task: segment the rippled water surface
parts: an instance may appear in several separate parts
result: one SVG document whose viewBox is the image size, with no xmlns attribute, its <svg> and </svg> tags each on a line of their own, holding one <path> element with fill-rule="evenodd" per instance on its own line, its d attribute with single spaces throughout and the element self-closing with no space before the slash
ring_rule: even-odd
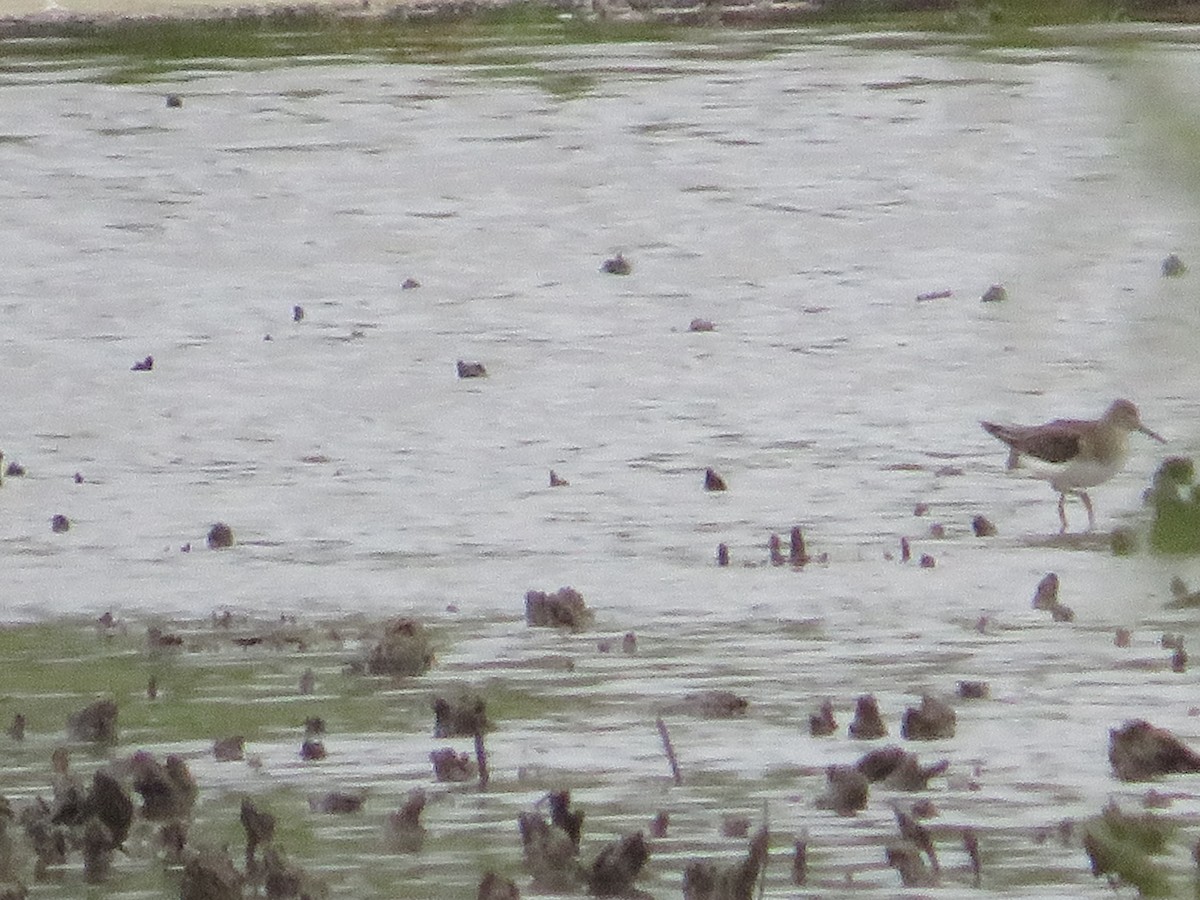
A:
<svg viewBox="0 0 1200 900">
<path fill-rule="evenodd" d="M 957 833 L 968 824 L 981 836 L 984 895 L 1106 897 L 1077 842 L 1058 840 L 1059 821 L 1095 814 L 1111 796 L 1136 810 L 1146 787 L 1116 782 L 1106 759 L 1108 729 L 1141 715 L 1200 745 L 1194 673 L 1172 673 L 1161 632 L 1196 633 L 1193 613 L 1164 610 L 1171 575 L 1200 582 L 1195 561 L 1109 554 L 1107 532 L 1147 522 L 1139 496 L 1164 453 L 1191 455 L 1199 439 L 1198 277 L 1161 278 L 1160 261 L 1173 251 L 1200 272 L 1199 59 L 1191 32 L 1149 33 L 1131 44 L 1081 38 L 1040 50 L 1003 50 L 904 36 L 771 31 L 667 43 L 524 48 L 456 63 L 391 63 L 363 57 L 246 65 L 204 60 L 150 82 L 110 83 L 111 60 L 0 64 L 0 449 L 28 470 L 0 487 L 1 616 L 12 622 L 67 616 L 197 620 L 225 607 L 263 620 L 289 613 L 308 623 L 407 614 L 439 627 L 439 661 L 428 677 L 396 688 L 395 705 L 423 723 L 429 689 L 459 679 L 536 698 L 490 735 L 490 792 L 431 784 L 427 730 L 343 734 L 324 763 L 299 766 L 290 736 L 262 736 L 259 768 L 211 762 L 204 742 L 162 744 L 192 755 L 200 783 L 214 793 L 366 786 L 369 812 L 349 823 L 319 824 L 303 857 L 321 861 L 336 897 L 472 896 L 484 867 L 520 874 L 515 814 L 561 783 L 588 813 L 584 856 L 669 809 L 672 831 L 653 847 L 644 889 L 675 898 L 687 858 L 743 853 L 745 841 L 718 836 L 722 813 L 767 814 L 775 836 L 766 896 L 892 896 L 902 890 L 882 851 L 896 829 L 887 790 L 853 819 L 815 808 L 825 767 L 887 742 L 851 741 L 844 733 L 857 695 L 874 692 L 897 741 L 900 713 L 926 692 L 951 697 L 959 679 L 988 680 L 991 699 L 958 703 L 957 736 L 912 748 L 951 767 L 930 785 L 946 897 L 973 891 Z M 1005 452 L 977 423 L 1097 415 L 1117 395 L 1133 398 L 1169 447 L 1138 440 L 1126 471 L 1093 492 L 1102 536 L 1059 539 L 1052 491 L 1004 472 Z M 701 687 L 735 691 L 750 701 L 744 719 L 668 716 L 686 783 L 673 787 L 653 722 L 656 711 Z M 574 585 L 597 615 L 594 629 L 570 636 L 524 625 L 524 592 Z M 432 790 L 421 854 L 377 856 L 382 817 L 414 785 Z M 1186 827 L 1171 865 L 1186 871 L 1200 816 L 1194 777 L 1160 785 Z M 767 566 L 766 539 L 800 524 L 819 565 Z M 1057 571 L 1074 623 L 1055 623 L 1029 605 L 1039 578 Z M 789 884 L 790 847 L 808 829 L 813 887 Z M 839 712 L 838 736 L 810 738 L 806 716 L 828 695 Z M 46 723 L 20 790 L 34 792 L 58 725 Z M 288 688 L 313 657 L 260 654 Z M 207 551 L 203 536 L 218 519 L 235 529 L 233 550 Z M 331 674 L 344 662 L 341 645 L 310 650 Z M 899 562 L 902 535 L 937 565 Z M 482 362 L 487 378 L 457 379 L 456 360 Z M 617 251 L 634 263 L 626 277 L 600 272 Z M 703 490 L 706 466 L 727 479 L 726 493 Z M 995 522 L 997 537 L 973 537 L 975 514 Z M 979 302 L 992 283 L 1006 286 L 1006 302 Z M 625 631 L 637 633 L 637 654 L 618 652 Z M 717 543 L 729 545 L 732 566 L 715 567 Z M 1114 647 L 1115 628 L 1132 630 L 1131 647 Z M 50 531 L 54 513 L 71 519 L 69 533 Z"/>
</svg>

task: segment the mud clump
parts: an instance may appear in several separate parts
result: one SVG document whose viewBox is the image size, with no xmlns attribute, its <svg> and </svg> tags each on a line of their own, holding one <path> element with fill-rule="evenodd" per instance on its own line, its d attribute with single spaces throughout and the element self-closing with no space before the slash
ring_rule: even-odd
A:
<svg viewBox="0 0 1200 900">
<path fill-rule="evenodd" d="M 877 702 L 873 695 L 864 695 L 857 698 L 855 716 L 849 727 L 849 733 L 851 737 L 859 739 L 873 739 L 886 736 L 887 729 L 880 715 Z"/>
<path fill-rule="evenodd" d="M 244 880 L 225 851 L 206 849 L 193 854 L 185 864 L 180 889 L 180 900 L 239 900 L 243 897 L 242 888 Z"/>
<path fill-rule="evenodd" d="M 534 889 L 538 891 L 563 892 L 574 890 L 581 882 L 583 873 L 577 858 L 577 848 L 569 835 L 561 828 L 548 822 L 540 814 L 522 811 L 518 815 L 518 828 L 521 837 L 524 863 L 527 870 L 532 876 Z"/>
<path fill-rule="evenodd" d="M 441 748 L 430 752 L 430 758 L 433 766 L 435 778 L 438 782 L 449 782 L 456 783 L 470 781 L 474 779 L 477 773 L 475 763 L 467 753 L 458 754 L 453 748 Z"/>
<path fill-rule="evenodd" d="M 528 625 L 536 627 L 546 627 L 567 628 L 574 631 L 580 631 L 591 625 L 595 615 L 587 608 L 581 593 L 570 587 L 563 587 L 550 594 L 536 590 L 527 591 L 525 598 L 525 618 Z"/>
<path fill-rule="evenodd" d="M 67 733 L 72 740 L 105 744 L 115 744 L 117 740 L 117 729 L 118 707 L 114 700 L 100 700 L 67 717 Z"/>
<path fill-rule="evenodd" d="M 188 817 L 198 793 L 198 788 L 184 760 L 176 754 L 166 756 L 165 764 L 161 764 L 147 751 L 138 751 L 131 759 L 133 774 L 132 785 L 134 790 L 142 799 L 141 813 L 148 821 L 160 821 Z"/>
<path fill-rule="evenodd" d="M 1156 727 L 1144 720 L 1133 720 L 1110 732 L 1109 759 L 1115 775 L 1122 781 L 1145 781 L 1167 774 L 1200 772 L 1200 756 L 1167 730 Z"/>
<path fill-rule="evenodd" d="M 649 856 L 642 831 L 622 837 L 606 846 L 598 855 L 591 865 L 586 877 L 590 893 L 595 896 L 606 897 L 629 896 L 634 889 L 633 884 Z"/>
<path fill-rule="evenodd" d="M 683 900 L 751 900 L 755 896 L 754 889 L 768 854 L 769 834 L 766 828 L 761 828 L 751 840 L 746 859 L 720 868 L 710 861 L 694 860 L 688 863 L 683 872 Z"/>
<path fill-rule="evenodd" d="M 869 793 L 869 783 L 867 777 L 855 767 L 843 765 L 833 765 L 826 768 L 827 792 L 816 800 L 817 807 L 830 809 L 842 816 L 852 816 L 858 811 L 866 807 Z"/>
<path fill-rule="evenodd" d="M 238 735 L 216 740 L 213 746 L 213 756 L 216 761 L 223 762 L 240 761 L 244 759 L 244 737 Z"/>
<path fill-rule="evenodd" d="M 385 624 L 383 636 L 369 652 L 365 665 L 366 672 L 371 675 L 410 676 L 422 675 L 430 669 L 435 659 L 429 639 L 422 624 L 410 618 L 397 618 Z"/>
<path fill-rule="evenodd" d="M 413 788 L 408 793 L 402 806 L 388 815 L 385 827 L 385 842 L 389 848 L 396 852 L 414 853 L 420 851 L 424 843 L 426 830 L 419 820 L 427 801 L 426 792 L 420 788 Z"/>
<path fill-rule="evenodd" d="M 477 891 L 477 900 L 520 900 L 519 890 L 512 880 L 499 875 L 492 871 L 487 871 L 482 878 Z"/>
<path fill-rule="evenodd" d="M 435 696 L 431 702 L 435 718 L 434 738 L 469 737 L 489 731 L 492 726 L 487 717 L 485 699 L 480 695 L 461 687 L 445 696 Z"/>
<path fill-rule="evenodd" d="M 920 707 L 908 707 L 902 717 L 901 736 L 909 740 L 934 740 L 942 738 L 952 738 L 956 731 L 956 715 L 953 709 L 943 701 L 928 695 L 923 695 Z"/>
<path fill-rule="evenodd" d="M 836 732 L 837 724 L 834 714 L 832 700 L 826 699 L 822 703 L 817 712 L 809 716 L 810 734 L 813 736 L 827 736 Z"/>
</svg>

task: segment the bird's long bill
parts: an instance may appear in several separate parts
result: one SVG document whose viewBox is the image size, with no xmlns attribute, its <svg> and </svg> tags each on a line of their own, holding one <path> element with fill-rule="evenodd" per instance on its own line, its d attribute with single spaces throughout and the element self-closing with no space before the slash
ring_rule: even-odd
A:
<svg viewBox="0 0 1200 900">
<path fill-rule="evenodd" d="M 1168 442 L 1161 436 L 1152 430 L 1142 425 L 1139 429 L 1140 432 L 1157 441 L 1163 444 Z"/>
</svg>

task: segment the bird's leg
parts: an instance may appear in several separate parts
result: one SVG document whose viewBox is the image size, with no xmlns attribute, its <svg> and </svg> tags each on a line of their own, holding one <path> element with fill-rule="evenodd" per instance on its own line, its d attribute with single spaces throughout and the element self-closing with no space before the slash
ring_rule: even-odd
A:
<svg viewBox="0 0 1200 900">
<path fill-rule="evenodd" d="M 1087 530 L 1089 532 L 1093 530 L 1095 526 L 1094 514 L 1092 504 L 1086 491 L 1079 491 L 1078 493 L 1087 511 L 1089 523 Z"/>
<path fill-rule="evenodd" d="M 1058 512 L 1061 524 L 1060 534 L 1065 534 L 1067 531 L 1067 520 L 1065 510 L 1066 493 L 1060 493 L 1060 497 L 1058 505 Z"/>
</svg>

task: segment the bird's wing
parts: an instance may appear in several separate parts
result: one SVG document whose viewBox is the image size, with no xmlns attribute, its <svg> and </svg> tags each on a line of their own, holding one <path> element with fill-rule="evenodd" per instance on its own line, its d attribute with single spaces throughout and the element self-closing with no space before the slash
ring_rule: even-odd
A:
<svg viewBox="0 0 1200 900">
<path fill-rule="evenodd" d="M 983 427 L 990 433 L 1020 453 L 1051 463 L 1067 462 L 1078 454 L 1080 446 L 1080 434 L 1076 420 L 1056 420 L 1044 426 L 1009 426 L 983 422 Z"/>
</svg>

